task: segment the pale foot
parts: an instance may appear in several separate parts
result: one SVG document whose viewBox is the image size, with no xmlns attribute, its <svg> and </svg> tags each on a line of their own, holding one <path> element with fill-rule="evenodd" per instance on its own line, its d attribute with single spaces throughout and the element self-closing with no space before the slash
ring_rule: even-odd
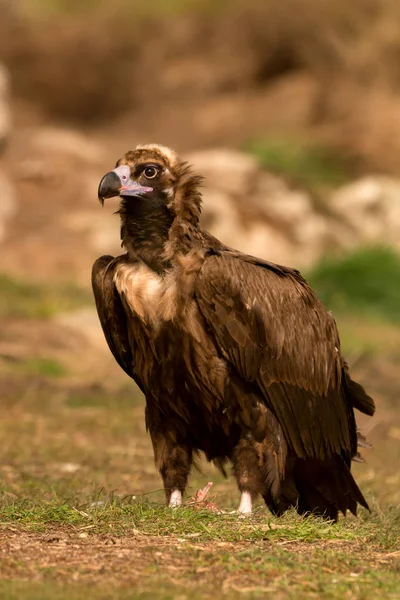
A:
<svg viewBox="0 0 400 600">
<path fill-rule="evenodd" d="M 241 495 L 240 506 L 239 504 L 238 512 L 244 515 L 250 515 L 252 512 L 252 498 L 250 492 L 243 491 Z"/>
<path fill-rule="evenodd" d="M 169 507 L 174 508 L 179 507 L 182 503 L 182 494 L 180 490 L 174 489 L 176 490 L 172 490 L 170 497 L 169 503 Z"/>
</svg>

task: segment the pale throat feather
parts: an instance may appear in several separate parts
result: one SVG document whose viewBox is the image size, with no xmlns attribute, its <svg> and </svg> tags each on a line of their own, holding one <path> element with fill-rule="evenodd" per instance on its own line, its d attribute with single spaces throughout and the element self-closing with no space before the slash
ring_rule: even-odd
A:
<svg viewBox="0 0 400 600">
<path fill-rule="evenodd" d="M 157 325 L 162 321 L 171 321 L 176 315 L 178 295 L 176 282 L 171 273 L 165 275 L 161 275 L 152 270 L 143 262 L 128 264 L 122 264 L 117 269 L 114 276 L 114 281 L 117 288 L 118 292 L 124 296 L 133 313 L 137 315 L 141 320 L 149 324 Z"/>
</svg>

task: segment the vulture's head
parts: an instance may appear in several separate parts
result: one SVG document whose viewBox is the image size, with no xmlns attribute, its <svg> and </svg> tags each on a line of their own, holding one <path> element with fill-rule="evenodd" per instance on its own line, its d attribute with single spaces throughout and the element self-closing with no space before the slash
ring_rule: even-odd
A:
<svg viewBox="0 0 400 600">
<path fill-rule="evenodd" d="M 200 209 L 200 196 L 198 189 L 202 178 L 193 174 L 187 164 L 186 165 L 172 149 L 156 144 L 137 146 L 135 150 L 127 152 L 124 156 L 117 161 L 116 167 L 101 179 L 98 190 L 98 196 L 101 203 L 108 198 L 119 196 L 126 208 L 138 203 L 148 206 L 146 212 L 151 211 L 152 206 L 156 209 L 163 205 L 170 211 L 173 216 L 178 216 L 192 220 L 199 217 Z"/>
</svg>

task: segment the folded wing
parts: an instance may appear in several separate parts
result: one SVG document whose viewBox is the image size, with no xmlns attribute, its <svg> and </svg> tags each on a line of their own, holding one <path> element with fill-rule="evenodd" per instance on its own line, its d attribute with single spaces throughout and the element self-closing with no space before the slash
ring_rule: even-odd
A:
<svg viewBox="0 0 400 600">
<path fill-rule="evenodd" d="M 114 274 L 115 268 L 118 263 L 124 257 L 101 256 L 94 264 L 92 270 L 92 285 L 98 314 L 100 321 L 106 340 L 111 351 L 118 364 L 134 380 L 143 392 L 143 387 L 138 376 L 134 368 L 134 361 L 128 335 L 129 329 L 125 311 L 120 297 L 114 283 Z"/>
<path fill-rule="evenodd" d="M 348 464 L 357 451 L 357 438 L 352 404 L 344 385 L 343 367 L 336 324 L 331 314 L 325 309 L 309 286 L 297 271 L 271 264 L 236 252 L 226 251 L 209 256 L 204 263 L 197 280 L 195 293 L 198 306 L 210 329 L 222 354 L 242 379 L 256 385 L 266 406 L 277 418 L 288 444 L 299 458 L 316 458 L 324 460 L 333 454 L 340 454 Z"/>
</svg>

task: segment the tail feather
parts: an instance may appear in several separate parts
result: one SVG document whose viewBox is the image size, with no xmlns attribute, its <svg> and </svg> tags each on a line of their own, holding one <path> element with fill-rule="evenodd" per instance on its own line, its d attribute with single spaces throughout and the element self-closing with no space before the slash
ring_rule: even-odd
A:
<svg viewBox="0 0 400 600">
<path fill-rule="evenodd" d="M 316 459 L 298 459 L 294 461 L 293 467 L 282 483 L 280 497 L 274 498 L 269 495 L 264 496 L 265 501 L 274 514 L 281 514 L 290 506 L 295 506 L 299 514 L 314 514 L 330 520 L 336 521 L 340 511 L 345 515 L 348 510 L 355 515 L 357 514 L 357 505 L 359 504 L 369 510 L 368 504 L 358 487 L 350 471 L 342 457 L 338 455 L 334 455 L 324 461 Z M 286 490 L 290 490 L 290 496 L 287 495 Z M 292 492 L 294 488 L 298 494 Z"/>
<path fill-rule="evenodd" d="M 338 455 L 334 455 L 325 461 L 312 460 L 304 461 L 296 467 L 295 478 L 298 480 L 300 489 L 316 489 L 324 500 L 326 505 L 330 507 L 334 507 L 345 515 L 348 509 L 355 515 L 357 514 L 357 503 L 369 510 L 368 504 L 358 487 L 350 471 L 342 457 Z M 311 509 L 311 512 L 320 512 L 325 506 L 312 505 L 308 507 Z"/>
</svg>

